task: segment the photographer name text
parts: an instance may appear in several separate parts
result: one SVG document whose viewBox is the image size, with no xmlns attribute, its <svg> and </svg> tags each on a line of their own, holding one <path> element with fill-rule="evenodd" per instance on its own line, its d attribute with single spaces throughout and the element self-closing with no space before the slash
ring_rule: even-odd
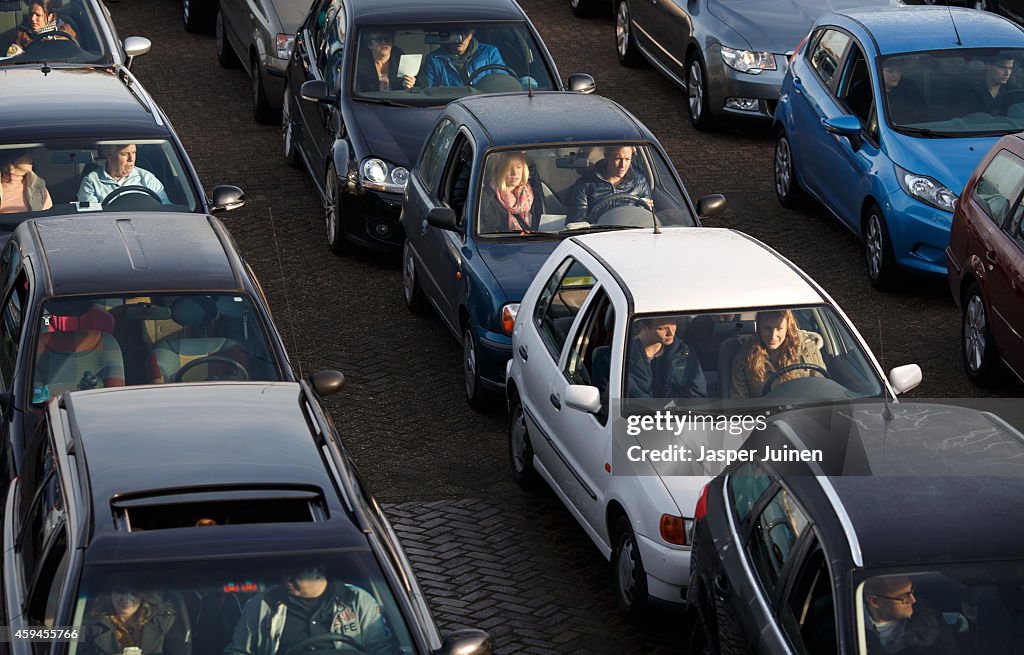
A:
<svg viewBox="0 0 1024 655">
<path fill-rule="evenodd" d="M 714 449 L 703 446 L 696 448 L 688 448 L 677 444 L 659 449 L 645 449 L 639 446 L 632 446 L 627 449 L 626 454 L 629 460 L 635 462 L 649 461 L 654 462 L 712 462 L 729 464 L 736 462 L 822 462 L 824 458 L 820 449 L 798 449 L 784 445 L 774 448 L 766 446 L 761 450 L 751 449 Z"/>
</svg>

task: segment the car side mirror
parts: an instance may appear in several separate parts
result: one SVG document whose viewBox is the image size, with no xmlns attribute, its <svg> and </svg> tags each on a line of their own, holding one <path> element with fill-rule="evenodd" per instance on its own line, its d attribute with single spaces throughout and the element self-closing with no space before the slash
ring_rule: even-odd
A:
<svg viewBox="0 0 1024 655">
<path fill-rule="evenodd" d="M 337 104 L 335 99 L 329 92 L 326 81 L 320 80 L 310 80 L 303 83 L 300 88 L 300 96 L 304 99 L 308 101 L 333 105 Z"/>
<path fill-rule="evenodd" d="M 860 148 L 861 142 L 862 123 L 858 117 L 851 115 L 844 115 L 839 117 L 824 119 L 823 122 L 824 128 L 830 133 L 847 137 L 855 150 Z"/>
<path fill-rule="evenodd" d="M 131 36 L 124 39 L 123 44 L 124 49 L 127 60 L 126 67 L 130 69 L 134 58 L 147 54 L 151 48 L 151 42 L 148 38 L 137 36 Z"/>
<path fill-rule="evenodd" d="M 442 646 L 438 650 L 434 651 L 435 655 L 490 655 L 493 651 L 493 644 L 489 635 L 482 630 L 470 629 L 465 629 L 450 633 L 445 637 Z"/>
<path fill-rule="evenodd" d="M 583 385 L 569 385 L 565 393 L 564 401 L 567 406 L 577 410 L 593 414 L 598 413 L 602 406 L 599 389 L 595 386 Z"/>
<path fill-rule="evenodd" d="M 458 232 L 457 218 L 453 209 L 441 206 L 432 208 L 428 213 L 427 218 L 428 224 L 440 229 Z"/>
<path fill-rule="evenodd" d="M 701 197 L 696 204 L 696 209 L 697 213 L 700 218 L 707 218 L 715 216 L 722 213 L 726 207 L 726 198 L 721 194 L 711 194 Z"/>
<path fill-rule="evenodd" d="M 219 185 L 212 190 L 212 198 L 210 202 L 211 212 L 216 213 L 224 211 L 230 211 L 242 207 L 245 202 L 244 192 L 239 187 L 232 185 Z"/>
<path fill-rule="evenodd" d="M 591 75 L 583 73 L 571 73 L 568 78 L 568 87 L 570 91 L 582 94 L 591 94 L 595 92 L 596 88 L 596 81 Z"/>
<path fill-rule="evenodd" d="M 894 390 L 897 395 L 910 391 L 921 383 L 923 375 L 920 366 L 916 364 L 909 364 L 893 368 L 889 374 L 889 381 Z"/>
<path fill-rule="evenodd" d="M 334 370 L 324 370 L 315 372 L 310 375 L 309 380 L 315 391 L 321 397 L 326 397 L 334 394 L 341 390 L 345 382 L 345 377 L 340 371 Z"/>
</svg>

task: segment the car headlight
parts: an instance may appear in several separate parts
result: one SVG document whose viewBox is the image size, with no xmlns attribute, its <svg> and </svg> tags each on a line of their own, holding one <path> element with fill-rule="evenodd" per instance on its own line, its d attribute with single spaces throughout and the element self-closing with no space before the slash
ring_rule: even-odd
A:
<svg viewBox="0 0 1024 655">
<path fill-rule="evenodd" d="M 511 336 L 513 332 L 515 319 L 517 315 L 520 305 L 520 303 L 510 303 L 502 306 L 501 315 L 502 329 L 507 335 Z"/>
<path fill-rule="evenodd" d="M 364 188 L 403 194 L 409 177 L 409 172 L 405 167 L 390 165 L 379 158 L 371 158 L 364 161 L 360 169 L 361 174 L 360 178 L 361 186 Z"/>
<path fill-rule="evenodd" d="M 947 212 L 954 212 L 958 196 L 933 178 L 909 172 L 897 166 L 896 171 L 899 182 L 904 191 L 916 199 L 928 205 Z"/>
<path fill-rule="evenodd" d="M 276 35 L 276 55 L 278 59 L 289 60 L 292 54 L 295 36 L 292 34 L 286 34 L 280 33 Z"/>
<path fill-rule="evenodd" d="M 769 52 L 759 52 L 742 50 L 721 46 L 721 55 L 725 64 L 740 72 L 757 74 L 764 70 L 776 70 L 775 56 Z"/>
</svg>

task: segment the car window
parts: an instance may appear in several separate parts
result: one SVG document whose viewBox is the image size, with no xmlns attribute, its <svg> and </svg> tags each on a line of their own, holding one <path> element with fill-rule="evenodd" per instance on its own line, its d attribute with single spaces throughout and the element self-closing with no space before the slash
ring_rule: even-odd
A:
<svg viewBox="0 0 1024 655">
<path fill-rule="evenodd" d="M 51 3 L 54 13 L 46 23 L 53 29 L 34 31 L 31 25 L 31 14 L 38 11 L 41 18 L 46 12 L 27 2 L 0 2 L 0 65 L 17 65 L 36 62 L 64 62 L 109 65 L 113 63 L 113 56 L 100 36 L 99 24 L 106 21 L 104 17 L 96 15 L 90 3 L 79 0 Z"/>
<path fill-rule="evenodd" d="M 850 112 L 861 120 L 862 125 L 868 128 L 874 108 L 874 100 L 867 62 L 860 47 L 854 43 L 850 48 L 843 75 L 838 88 L 838 96 Z"/>
<path fill-rule="evenodd" d="M 70 558 L 67 546 L 66 530 L 62 522 L 58 533 L 56 533 L 29 591 L 28 602 L 28 615 L 31 625 L 51 627 L 56 625 L 56 618 L 59 610 L 58 603 L 65 581 Z M 48 649 L 40 648 L 35 652 L 47 652 Z"/>
<path fill-rule="evenodd" d="M 824 555 L 820 548 L 813 547 L 798 569 L 793 583 L 779 611 L 783 631 L 796 653 L 839 653 L 837 642 L 835 611 L 831 580 Z"/>
<path fill-rule="evenodd" d="M 762 466 L 752 463 L 743 463 L 734 470 L 728 477 L 728 488 L 730 504 L 736 514 L 739 523 L 744 521 L 761 496 L 772 485 L 772 480 L 767 470 Z"/>
<path fill-rule="evenodd" d="M 773 596 L 783 568 L 793 553 L 794 547 L 808 525 L 806 516 L 786 489 L 780 489 L 766 505 L 752 524 L 745 548 L 748 557 L 767 596 Z"/>
<path fill-rule="evenodd" d="M 611 358 L 610 354 L 615 323 L 615 312 L 607 293 L 599 288 L 593 292 L 585 313 L 576 332 L 569 341 L 570 346 L 563 373 L 572 384 L 596 386 L 600 391 L 604 407 L 599 419 L 603 424 L 607 418 L 607 405 Z"/>
<path fill-rule="evenodd" d="M 13 280 L 15 275 L 19 270 L 21 259 L 20 249 L 15 241 L 12 240 L 8 242 L 0 256 L 0 290 L 6 292 Z"/>
<path fill-rule="evenodd" d="M 18 548 L 25 567 L 26 579 L 30 580 L 45 546 L 55 529 L 63 528 L 65 516 L 65 502 L 56 469 L 56 461 L 46 433 L 40 432 L 33 435 L 33 439 L 40 436 L 44 444 L 39 456 L 25 461 L 25 465 L 33 467 L 31 479 L 23 481 L 22 494 L 31 494 L 23 497 L 23 501 L 28 501 L 28 510 L 23 516 L 25 522 L 21 527 Z"/>
<path fill-rule="evenodd" d="M 551 357 L 557 362 L 574 320 L 584 303 L 595 283 L 594 277 L 589 270 L 574 258 L 569 257 L 558 267 L 545 286 L 537 303 L 533 319 Z"/>
<path fill-rule="evenodd" d="M 4 301 L 0 318 L 0 373 L 2 377 L 5 389 L 10 390 L 13 380 L 13 376 L 18 356 L 23 325 L 23 310 L 28 293 L 28 281 L 23 271 L 16 277 L 13 285 Z"/>
<path fill-rule="evenodd" d="M 831 87 L 846 47 L 850 40 L 850 35 L 835 29 L 826 29 L 812 50 L 810 62 L 819 77 L 827 87 Z"/>
<path fill-rule="evenodd" d="M 974 199 L 997 225 L 1002 226 L 1009 213 L 1010 208 L 1017 200 L 1024 188 L 1024 160 L 1009 151 L 1001 150 L 992 160 L 979 179 L 973 194 Z"/>
<path fill-rule="evenodd" d="M 439 200 L 449 206 L 456 214 L 457 223 L 461 225 L 464 221 L 464 211 L 469 191 L 473 159 L 473 147 L 466 134 L 459 134 L 452 148 L 445 167 L 439 195 Z"/>
<path fill-rule="evenodd" d="M 311 9 L 309 29 L 310 39 L 310 45 L 314 53 L 321 51 L 325 37 L 324 36 L 328 25 L 327 18 L 328 12 L 334 8 L 333 5 L 339 0 L 317 0 L 314 7 Z"/>
<path fill-rule="evenodd" d="M 317 65 L 322 77 L 327 83 L 329 92 L 333 95 L 338 93 L 342 86 L 342 58 L 345 42 L 347 19 L 343 3 L 337 2 L 328 10 L 322 42 L 317 52 Z"/>
<path fill-rule="evenodd" d="M 432 191 L 435 187 L 441 163 L 444 159 L 457 133 L 457 128 L 454 122 L 446 118 L 437 125 L 427 141 L 420 164 L 417 168 L 427 190 Z"/>
</svg>

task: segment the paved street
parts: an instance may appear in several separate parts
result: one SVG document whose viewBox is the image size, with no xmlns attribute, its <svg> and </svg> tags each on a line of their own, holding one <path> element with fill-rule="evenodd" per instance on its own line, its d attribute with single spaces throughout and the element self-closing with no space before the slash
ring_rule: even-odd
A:
<svg viewBox="0 0 1024 655">
<path fill-rule="evenodd" d="M 472 413 L 463 399 L 460 348 L 438 320 L 414 317 L 403 307 L 398 258 L 364 253 L 341 259 L 327 251 L 320 203 L 308 174 L 283 164 L 279 129 L 257 125 L 251 116 L 248 77 L 241 71 L 218 67 L 213 35 L 189 35 L 182 29 L 179 0 L 107 0 L 122 36 L 141 34 L 153 40 L 153 49 L 132 69 L 170 117 L 208 190 L 218 183 L 239 184 L 246 192 L 247 206 L 223 217 L 259 276 L 298 372 L 337 367 L 349 378 L 345 391 L 328 406 L 370 489 L 384 505 L 401 535 L 442 628 L 479 627 L 492 632 L 500 653 L 645 653 L 678 651 L 678 616 L 658 613 L 642 628 L 629 627 L 615 615 L 607 564 L 551 492 L 531 496 L 512 484 L 507 471 L 504 413 Z M 686 118 L 683 93 L 651 69 L 629 70 L 617 64 L 612 17 L 575 20 L 564 0 L 523 0 L 523 4 L 554 53 L 562 77 L 577 71 L 593 73 L 600 92 L 624 104 L 662 140 L 693 196 L 724 192 L 730 209 L 707 224 L 739 228 L 767 242 L 807 271 L 835 297 L 888 367 L 916 361 L 924 370 L 924 384 L 911 395 L 919 397 L 966 397 L 978 395 L 961 370 L 958 338 L 960 319 L 943 280 L 921 281 L 899 294 L 881 295 L 865 281 L 860 243 L 817 206 L 801 212 L 784 211 L 775 200 L 771 180 L 772 142 L 766 126 L 710 135 L 694 132 Z M 1001 395 L 1020 395 L 1019 386 L 998 390 Z"/>
</svg>

